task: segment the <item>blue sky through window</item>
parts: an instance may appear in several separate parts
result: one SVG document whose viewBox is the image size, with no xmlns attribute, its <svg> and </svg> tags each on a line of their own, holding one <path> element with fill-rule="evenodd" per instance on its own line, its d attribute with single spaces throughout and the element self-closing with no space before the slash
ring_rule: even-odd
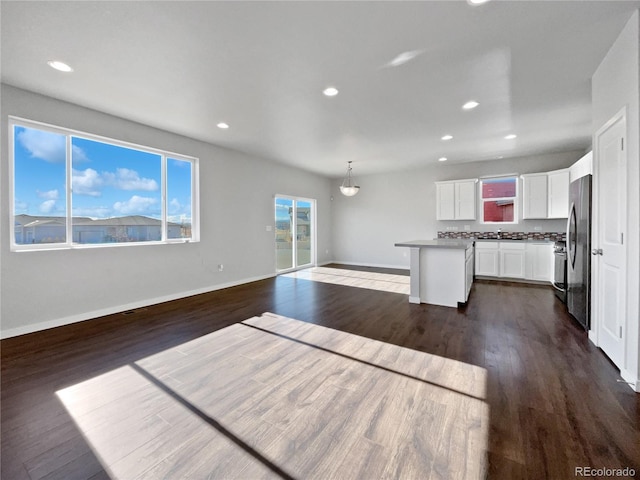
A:
<svg viewBox="0 0 640 480">
<path fill-rule="evenodd" d="M 161 169 L 161 155 L 78 137 L 72 137 L 72 212 L 74 217 L 89 217 L 95 219 L 139 215 L 160 219 L 162 214 Z M 66 135 L 15 125 L 14 138 L 14 173 L 15 183 L 14 196 L 15 214 L 26 214 L 36 216 L 66 216 Z M 167 217 L 170 222 L 191 223 L 191 202 L 192 162 L 167 158 Z"/>
</svg>

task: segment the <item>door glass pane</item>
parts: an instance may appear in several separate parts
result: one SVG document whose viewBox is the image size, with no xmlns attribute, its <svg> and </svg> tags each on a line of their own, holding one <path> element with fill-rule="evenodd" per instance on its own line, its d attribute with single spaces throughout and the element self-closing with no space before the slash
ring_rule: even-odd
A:
<svg viewBox="0 0 640 480">
<path fill-rule="evenodd" d="M 14 228 L 16 244 L 45 244 L 66 242 L 66 136 L 38 129 L 14 126 Z"/>
<path fill-rule="evenodd" d="M 192 218 L 191 212 L 192 198 L 192 162 L 169 158 L 167 160 L 167 238 L 171 239 L 180 238 L 192 238 L 191 230 Z"/>
<path fill-rule="evenodd" d="M 311 263 L 311 238 L 312 234 L 311 230 L 312 226 L 312 216 L 311 203 L 306 201 L 297 201 L 296 206 L 296 244 L 297 266 L 307 265 Z"/>
<path fill-rule="evenodd" d="M 293 200 L 289 199 L 276 197 L 275 202 L 275 226 L 276 266 L 277 270 L 289 269 L 293 267 L 292 223 L 293 207 Z"/>
</svg>

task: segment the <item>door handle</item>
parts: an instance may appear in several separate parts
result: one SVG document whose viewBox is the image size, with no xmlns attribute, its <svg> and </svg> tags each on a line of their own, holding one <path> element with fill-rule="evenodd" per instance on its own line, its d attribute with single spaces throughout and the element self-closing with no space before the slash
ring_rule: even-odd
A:
<svg viewBox="0 0 640 480">
<path fill-rule="evenodd" d="M 592 249 L 591 253 L 593 254 L 591 255 L 603 255 L 603 250 L 601 249 Z"/>
</svg>

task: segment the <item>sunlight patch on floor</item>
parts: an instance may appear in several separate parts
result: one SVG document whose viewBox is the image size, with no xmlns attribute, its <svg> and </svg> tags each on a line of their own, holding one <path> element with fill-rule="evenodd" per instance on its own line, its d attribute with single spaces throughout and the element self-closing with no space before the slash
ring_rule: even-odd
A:
<svg viewBox="0 0 640 480">
<path fill-rule="evenodd" d="M 200 478 L 283 478 L 288 479 L 339 478 L 437 478 L 460 479 L 485 478 L 489 413 L 486 397 L 486 370 L 480 367 L 273 314 L 268 312 L 56 392 L 108 473 L 113 479 Z"/>
<path fill-rule="evenodd" d="M 370 272 L 334 268 L 326 267 L 314 267 L 285 274 L 281 276 L 339 285 L 383 291 L 395 293 L 410 294 L 410 276 Z"/>
</svg>

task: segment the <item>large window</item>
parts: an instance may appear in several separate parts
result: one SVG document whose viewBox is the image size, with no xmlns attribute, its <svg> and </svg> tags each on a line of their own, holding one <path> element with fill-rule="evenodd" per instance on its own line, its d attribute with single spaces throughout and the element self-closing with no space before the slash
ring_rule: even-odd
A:
<svg viewBox="0 0 640 480">
<path fill-rule="evenodd" d="M 485 179 L 481 179 L 481 208 L 482 216 L 481 221 L 484 223 L 493 223 L 502 224 L 517 223 L 517 177 L 514 176 L 510 177 L 505 177 Z"/>
<path fill-rule="evenodd" d="M 83 245 L 119 245 L 144 242 L 198 241 L 197 204 L 197 159 L 124 143 L 78 132 L 18 119 L 10 119 L 12 181 L 12 249 L 17 250 L 69 247 Z"/>
</svg>

